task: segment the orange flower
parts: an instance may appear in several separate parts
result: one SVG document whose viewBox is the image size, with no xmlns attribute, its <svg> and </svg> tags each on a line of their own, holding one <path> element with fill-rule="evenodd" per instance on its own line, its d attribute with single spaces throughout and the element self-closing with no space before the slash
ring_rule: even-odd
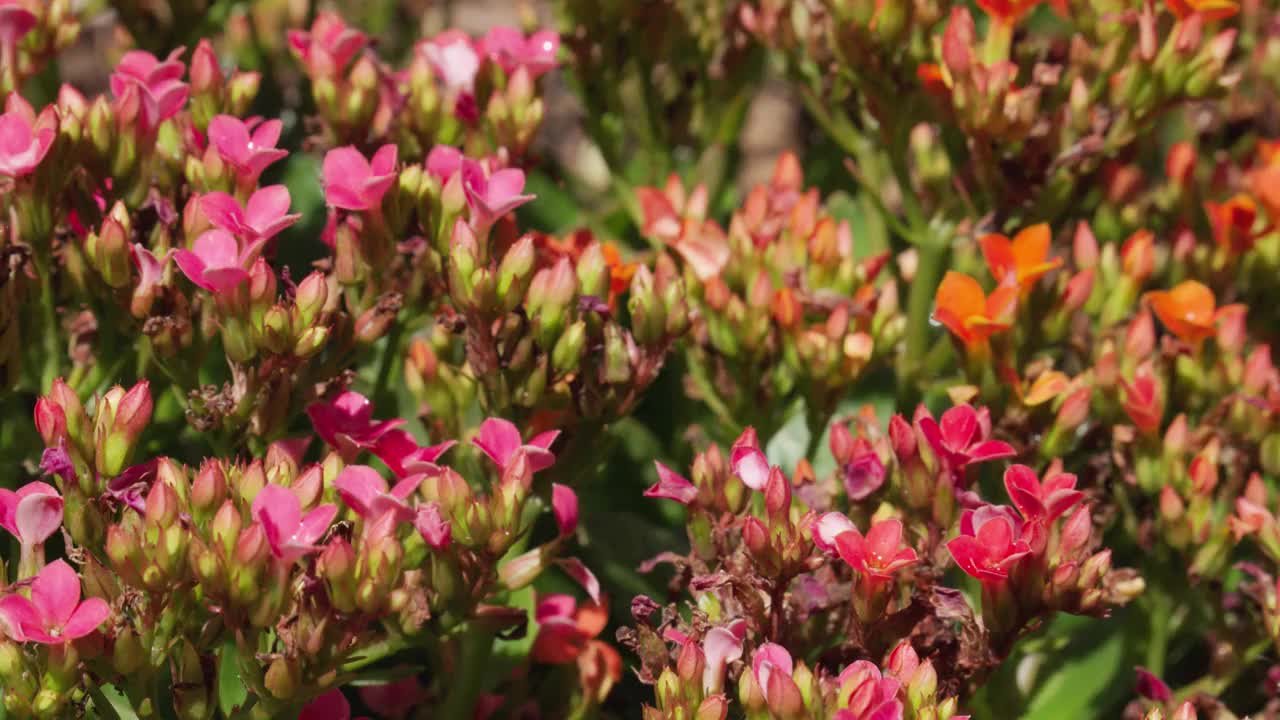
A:
<svg viewBox="0 0 1280 720">
<path fill-rule="evenodd" d="M 989 268 L 999 285 L 1017 286 L 1023 295 L 1028 294 L 1040 277 L 1062 265 L 1062 258 L 1048 258 L 1051 235 L 1049 225 L 1041 223 L 1027 228 L 1018 233 L 1012 241 L 1002 234 L 990 234 L 980 238 L 980 244 Z"/>
<path fill-rule="evenodd" d="M 979 7 L 995 20 L 1011 24 L 1015 23 L 1033 9 L 1042 0 L 978 0 Z"/>
<path fill-rule="evenodd" d="M 1213 231 L 1214 239 L 1218 246 L 1234 254 L 1240 254 L 1250 251 L 1254 246 L 1258 237 L 1253 233 L 1253 227 L 1257 217 L 1257 206 L 1253 199 L 1246 195 L 1240 194 L 1223 203 L 1205 202 L 1204 207 Z"/>
<path fill-rule="evenodd" d="M 1250 190 L 1267 212 L 1269 217 L 1275 219 L 1280 218 L 1280 148 L 1275 153 L 1274 158 L 1250 171 L 1247 178 Z"/>
<path fill-rule="evenodd" d="M 1233 0 L 1166 0 L 1166 4 L 1170 10 L 1180 21 L 1194 14 L 1199 14 L 1204 21 L 1209 22 L 1229 18 L 1235 15 L 1239 9 L 1239 4 Z"/>
<path fill-rule="evenodd" d="M 949 271 L 938 288 L 935 297 L 934 319 L 943 324 L 957 337 L 968 346 L 982 345 L 992 334 L 1011 328 L 1018 295 L 1017 287 L 1002 286 L 987 296 L 975 279 L 962 273 Z"/>
<path fill-rule="evenodd" d="M 1213 293 L 1208 287 L 1194 280 L 1186 280 L 1167 291 L 1152 291 L 1145 294 L 1144 301 L 1148 303 L 1165 326 L 1182 340 L 1197 347 L 1206 339 L 1214 335 L 1217 318 L 1224 312 L 1234 312 L 1238 306 L 1234 305 L 1217 308 Z"/>
</svg>

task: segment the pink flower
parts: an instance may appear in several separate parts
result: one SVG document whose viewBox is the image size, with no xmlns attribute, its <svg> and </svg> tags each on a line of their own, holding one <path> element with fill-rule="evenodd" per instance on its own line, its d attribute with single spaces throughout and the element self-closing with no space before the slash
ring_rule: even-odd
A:
<svg viewBox="0 0 1280 720">
<path fill-rule="evenodd" d="M 525 454 L 532 472 L 537 472 L 553 465 L 556 457 L 548 450 L 559 436 L 559 431 L 547 431 L 536 436 L 527 443 L 523 442 L 519 431 L 512 422 L 499 418 L 488 418 L 481 425 L 472 442 L 501 469 L 505 469 L 518 452 Z"/>
<path fill-rule="evenodd" d="M 435 463 L 447 450 L 456 445 L 456 441 L 450 440 L 434 446 L 420 447 L 409 432 L 399 429 L 395 429 L 387 432 L 379 438 L 371 451 L 388 466 L 396 476 L 402 478 L 412 475 L 433 475 L 439 472 L 441 468 Z"/>
<path fill-rule="evenodd" d="M 323 504 L 303 516 L 301 509 L 301 501 L 290 489 L 277 485 L 267 485 L 256 496 L 252 505 L 252 517 L 261 523 L 274 556 L 286 563 L 292 563 L 304 556 L 321 549 L 316 543 L 328 529 L 338 511 L 337 505 Z"/>
<path fill-rule="evenodd" d="M 323 161 L 323 172 L 326 202 L 333 207 L 354 211 L 372 210 L 380 207 L 383 197 L 395 181 L 398 149 L 393 143 L 381 147 L 369 162 L 355 147 L 349 146 L 329 150 Z"/>
<path fill-rule="evenodd" d="M 419 44 L 418 49 L 444 84 L 447 89 L 469 94 L 473 91 L 475 79 L 480 67 L 481 58 L 474 42 L 466 33 L 458 30 L 449 30 Z"/>
<path fill-rule="evenodd" d="M 24 546 L 35 546 L 43 543 L 61 526 L 63 515 L 63 499 L 55 488 L 43 482 L 30 482 L 15 492 L 7 489 L 0 489 L 0 526 L 9 531 Z"/>
<path fill-rule="evenodd" d="M 759 448 L 758 441 L 755 432 L 752 428 L 748 428 L 735 442 L 730 452 L 730 464 L 734 474 L 738 476 L 745 485 L 755 490 L 763 490 L 767 484 L 770 472 L 770 466 L 764 454 Z"/>
<path fill-rule="evenodd" d="M 305 706 L 299 715 L 297 720 L 352 720 L 350 704 L 340 689 L 335 688 L 317 697 Z"/>
<path fill-rule="evenodd" d="M 21 5 L 11 0 L 0 2 L 0 61 L 11 63 L 15 61 L 14 52 L 19 41 L 37 25 L 38 17 Z"/>
<path fill-rule="evenodd" d="M 946 546 L 959 567 L 971 576 L 984 582 L 999 582 L 1006 579 L 1011 569 L 1024 557 L 1030 554 L 1031 549 L 1026 539 L 1020 537 L 1022 528 L 1011 508 L 992 506 L 985 506 L 975 510 L 965 512 L 960 522 L 961 535 L 948 542 Z"/>
<path fill-rule="evenodd" d="M 307 407 L 307 412 L 317 433 L 332 447 L 338 450 L 344 459 L 353 460 L 360 450 L 374 448 L 377 442 L 391 430 L 405 422 L 401 419 L 394 419 L 377 422 L 372 421 L 373 404 L 364 396 L 354 391 L 344 391 L 330 403 L 318 402 Z"/>
<path fill-rule="evenodd" d="M 685 478 L 660 462 L 656 461 L 654 463 L 657 470 L 659 479 L 657 483 L 644 492 L 645 497 L 670 499 L 685 505 L 690 505 L 695 501 L 698 495 L 698 488 Z"/>
<path fill-rule="evenodd" d="M 986 432 L 980 430 L 981 420 L 978 411 L 966 404 L 956 406 L 943 413 L 940 424 L 927 414 L 917 419 L 917 426 L 940 461 L 954 473 L 960 473 L 969 464 L 1011 457 L 1016 454 L 1011 446 L 1003 442 L 985 439 Z"/>
<path fill-rule="evenodd" d="M 416 476 L 401 481 L 389 490 L 386 480 L 373 468 L 363 465 L 349 465 L 342 470 L 334 482 L 335 489 L 344 503 L 365 520 L 371 522 L 379 519 L 387 514 L 393 515 L 395 524 L 410 521 L 414 518 L 414 511 L 406 501 L 420 486 L 423 477 Z"/>
<path fill-rule="evenodd" d="M 886 475 L 885 467 L 877 454 L 863 441 L 862 445 L 857 453 L 843 468 L 843 480 L 848 498 L 853 501 L 859 501 L 865 499 L 877 491 L 884 483 Z"/>
<path fill-rule="evenodd" d="M 752 670 L 755 682 L 766 701 L 770 710 L 778 715 L 791 716 L 798 714 L 803 708 L 803 700 L 798 687 L 791 676 L 794 668 L 791 656 L 782 646 L 772 643 L 765 643 L 756 650 L 752 658 Z"/>
<path fill-rule="evenodd" d="M 435 145 L 429 153 L 426 160 L 425 165 L 428 173 L 442 183 L 446 182 L 456 173 L 461 170 L 465 157 L 459 149 L 448 145 Z"/>
<path fill-rule="evenodd" d="M 1172 692 L 1166 683 L 1145 668 L 1139 666 L 1134 669 L 1137 676 L 1136 685 L 1137 692 L 1145 698 L 1161 704 L 1168 703 L 1172 698 Z"/>
<path fill-rule="evenodd" d="M 136 99 L 141 121 L 141 128 L 144 133 L 152 132 L 162 123 L 180 112 L 188 97 L 189 89 L 182 79 L 186 66 L 179 60 L 186 48 L 177 48 L 162 62 L 149 52 L 137 50 L 128 51 L 118 64 L 110 78 L 110 88 L 120 104 L 131 104 Z"/>
<path fill-rule="evenodd" d="M 230 115 L 216 115 L 208 125 L 208 139 L 224 162 L 233 167 L 244 184 L 252 185 L 267 167 L 288 155 L 288 151 L 276 148 L 282 129 L 282 122 L 274 119 L 261 122 L 245 122 Z"/>
<path fill-rule="evenodd" d="M 917 562 L 917 553 L 910 547 L 900 548 L 904 526 L 896 519 L 887 519 L 874 524 L 864 538 L 855 528 L 836 535 L 836 544 L 841 558 L 860 574 L 879 579 L 891 579 L 896 571 Z"/>
<path fill-rule="evenodd" d="M 415 677 L 407 677 L 401 680 L 390 683 L 374 685 L 365 685 L 358 688 L 359 695 L 364 704 L 381 716 L 391 718 L 403 718 L 424 699 L 423 689 Z"/>
<path fill-rule="evenodd" d="M 523 66 L 533 80 L 558 66 L 556 56 L 559 49 L 560 41 L 559 35 L 552 31 L 539 31 L 527 37 L 520 30 L 507 26 L 498 26 L 490 29 L 481 42 L 481 47 L 488 58 L 502 68 L 505 73 L 511 75 L 518 68 Z"/>
<path fill-rule="evenodd" d="M 842 671 L 836 681 L 841 697 L 848 696 L 848 705 L 834 716 L 840 720 L 902 720 L 905 708 L 899 698 L 901 683 L 896 678 L 883 676 L 879 668 L 870 662 L 863 660 L 854 662 Z"/>
<path fill-rule="evenodd" d="M 138 283 L 134 293 L 131 309 L 135 317 L 144 317 L 148 315 L 159 286 L 163 281 L 164 271 L 168 264 L 172 250 L 167 251 L 159 258 L 141 244 L 130 243 L 130 254 L 133 265 L 138 271 Z"/>
<path fill-rule="evenodd" d="M 1004 483 L 1011 500 L 1026 520 L 1049 523 L 1061 516 L 1083 498 L 1083 493 L 1075 490 L 1076 475 L 1067 473 L 1060 473 L 1046 478 L 1042 485 L 1034 470 L 1026 466 L 1015 464 L 1007 469 L 1004 476 Z"/>
<path fill-rule="evenodd" d="M 837 538 L 844 533 L 856 530 L 856 527 L 850 519 L 842 513 L 836 512 L 827 512 L 817 518 L 811 526 L 811 534 L 815 544 L 824 552 L 835 555 L 838 551 Z"/>
<path fill-rule="evenodd" d="M 577 528 L 579 517 L 578 499 L 576 494 L 570 487 L 557 483 L 552 483 L 552 506 L 561 537 L 573 534 Z"/>
<path fill-rule="evenodd" d="M 486 232 L 496 221 L 521 206 L 533 200 L 536 196 L 522 193 L 525 183 L 525 177 L 522 170 L 511 168 L 497 170 L 489 174 L 480 163 L 469 159 L 463 159 L 461 168 L 463 185 L 465 190 L 473 227 L 480 234 Z"/>
<path fill-rule="evenodd" d="M 316 17 L 309 32 L 292 30 L 288 34 L 288 41 L 291 49 L 304 65 L 310 74 L 320 76 L 334 76 L 345 70 L 352 60 L 367 44 L 367 36 L 358 30 L 348 27 L 338 14 L 331 12 L 321 12 Z"/>
<path fill-rule="evenodd" d="M 714 627 L 707 632 L 703 639 L 702 648 L 705 658 L 703 681 L 704 693 L 711 694 L 720 692 L 723 686 L 724 674 L 728 665 L 740 659 L 743 654 L 743 638 L 746 628 L 745 621 L 738 620 L 726 627 Z"/>
<path fill-rule="evenodd" d="M 438 550 L 447 548 L 451 542 L 451 526 L 442 516 L 439 505 L 434 502 L 429 502 L 418 507 L 413 522 L 415 527 L 430 547 Z"/>
<path fill-rule="evenodd" d="M 31 174 L 45 158 L 57 134 L 57 115 L 53 106 L 46 107 L 37 118 L 31 107 L 16 93 L 12 93 L 6 102 L 4 114 L 0 114 L 0 176 L 18 178 Z"/>
<path fill-rule="evenodd" d="M 101 598 L 89 598 L 81 602 L 81 580 L 64 560 L 57 560 L 43 568 L 31 582 L 31 600 L 16 593 L 0 598 L 0 625 L 11 638 L 19 642 L 33 642 L 51 645 L 59 645 L 81 638 L 95 631 L 110 615 L 109 605 Z"/>
<path fill-rule="evenodd" d="M 284 185 L 272 185 L 256 190 L 250 197 L 246 206 L 242 207 L 235 198 L 225 192 L 210 192 L 200 197 L 201 208 L 213 226 L 227 231 L 246 242 L 249 252 L 255 253 L 265 242 L 301 219 L 301 214 L 287 214 L 291 203 L 290 193 Z"/>
<path fill-rule="evenodd" d="M 249 258 L 243 253 L 236 238 L 221 228 L 202 233 L 193 244 L 191 249 L 177 249 L 172 251 L 175 263 L 192 283 L 210 292 L 218 293 L 233 289 L 249 278 L 249 272 L 246 268 Z"/>
</svg>

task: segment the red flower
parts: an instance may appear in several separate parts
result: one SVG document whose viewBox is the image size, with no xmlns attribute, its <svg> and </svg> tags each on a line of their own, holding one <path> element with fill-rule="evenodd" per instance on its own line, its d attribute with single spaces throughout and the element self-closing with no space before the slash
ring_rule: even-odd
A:
<svg viewBox="0 0 1280 720">
<path fill-rule="evenodd" d="M 1205 22 L 1209 22 L 1229 18 L 1235 15 L 1239 9 L 1239 4 L 1233 0 L 1166 0 L 1167 7 L 1180 21 L 1194 14 L 1199 14 Z"/>
<path fill-rule="evenodd" d="M 1258 236 L 1252 230 L 1257 217 L 1257 205 L 1250 196 L 1239 194 L 1222 203 L 1204 202 L 1204 208 L 1212 229 L 1215 242 L 1218 246 L 1233 254 L 1243 254 L 1254 248 Z"/>
<path fill-rule="evenodd" d="M 973 511 L 968 511 L 962 516 L 960 527 L 962 534 L 947 543 L 947 548 L 959 567 L 971 576 L 985 582 L 1000 582 L 1007 578 L 1010 571 L 1021 559 L 1031 553 L 1030 544 L 1021 537 L 1023 526 L 1011 508 L 999 506 L 985 506 Z"/>
<path fill-rule="evenodd" d="M 879 579 L 891 579 L 896 571 L 915 563 L 918 559 L 916 552 L 911 547 L 901 547 L 903 530 L 902 523 L 896 519 L 887 519 L 874 524 L 865 537 L 854 528 L 836 535 L 835 541 L 841 558 L 860 574 Z"/>
<path fill-rule="evenodd" d="M 1074 474 L 1062 473 L 1047 476 L 1042 484 L 1034 470 L 1024 465 L 1014 464 L 1007 469 L 1004 476 L 1004 483 L 1011 500 L 1025 519 L 1029 521 L 1040 521 L 1047 524 L 1061 516 L 1083 498 L 1083 493 L 1074 489 L 1077 479 Z"/>
<path fill-rule="evenodd" d="M 955 406 L 942 414 L 940 424 L 927 414 L 917 420 L 917 426 L 937 457 L 954 473 L 959 473 L 969 464 L 1012 457 L 1016 454 L 1013 447 L 1004 442 L 985 439 L 986 432 L 980 430 L 981 424 L 978 411 L 968 404 Z"/>
<path fill-rule="evenodd" d="M 1145 363 L 1136 369 L 1134 381 L 1130 382 L 1124 379 L 1120 381 L 1123 392 L 1122 405 L 1126 413 L 1135 426 L 1144 433 L 1153 434 L 1159 432 L 1164 409 L 1159 381 L 1149 363 Z"/>
<path fill-rule="evenodd" d="M 995 20 L 1008 24 L 1015 23 L 1039 4 L 1041 0 L 978 0 L 979 7 Z"/>
</svg>

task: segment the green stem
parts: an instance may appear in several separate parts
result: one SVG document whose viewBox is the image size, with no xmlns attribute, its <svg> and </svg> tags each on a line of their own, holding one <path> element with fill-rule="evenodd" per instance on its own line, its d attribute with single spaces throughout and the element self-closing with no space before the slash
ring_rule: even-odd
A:
<svg viewBox="0 0 1280 720">
<path fill-rule="evenodd" d="M 468 628 L 461 638 L 460 657 L 448 684 L 449 688 L 439 715 L 444 720 L 467 720 L 471 718 L 480 692 L 482 679 L 487 675 L 486 666 L 491 655 L 493 638 L 489 633 L 473 626 Z"/>
<path fill-rule="evenodd" d="M 34 248 L 33 257 L 40 283 L 39 301 L 42 327 L 40 333 L 43 344 L 43 356 L 39 391 L 44 392 L 51 386 L 59 371 L 60 359 L 63 354 L 60 350 L 56 301 L 52 273 L 52 258 L 44 244 Z"/>
</svg>

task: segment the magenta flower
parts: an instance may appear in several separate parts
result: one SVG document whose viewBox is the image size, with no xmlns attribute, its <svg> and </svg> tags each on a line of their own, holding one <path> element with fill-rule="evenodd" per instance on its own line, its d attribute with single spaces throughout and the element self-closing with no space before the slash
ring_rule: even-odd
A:
<svg viewBox="0 0 1280 720">
<path fill-rule="evenodd" d="M 1075 490 L 1076 475 L 1067 473 L 1060 473 L 1046 478 L 1043 484 L 1038 479 L 1034 470 L 1027 466 L 1015 464 L 1007 469 L 1004 476 L 1004 483 L 1011 500 L 1027 521 L 1051 522 L 1067 512 L 1084 497 L 1082 492 Z"/>
<path fill-rule="evenodd" d="M 128 51 L 118 64 L 110 78 L 111 91 L 122 105 L 137 102 L 142 132 L 147 133 L 153 131 L 162 123 L 180 112 L 188 97 L 189 89 L 182 79 L 186 66 L 179 60 L 186 48 L 177 48 L 162 62 L 150 53 L 138 50 Z"/>
<path fill-rule="evenodd" d="M 560 36 L 552 31 L 539 31 L 527 37 L 518 29 L 507 26 L 500 26 L 490 29 L 481 42 L 482 50 L 488 58 L 502 68 L 505 73 L 511 75 L 518 68 L 523 66 L 533 80 L 558 66 L 556 57 L 560 44 Z"/>
<path fill-rule="evenodd" d="M 292 563 L 304 556 L 321 549 L 316 543 L 328 529 L 338 511 L 337 506 L 332 504 L 320 505 L 303 516 L 301 509 L 301 501 L 290 489 L 276 485 L 267 485 L 256 496 L 252 505 L 252 515 L 263 527 L 273 555 L 286 563 Z"/>
<path fill-rule="evenodd" d="M 365 396 L 353 391 L 344 391 L 330 403 L 318 402 L 307 407 L 307 412 L 317 433 L 332 447 L 338 450 L 345 460 L 352 461 L 361 449 L 372 449 L 383 436 L 406 421 L 399 419 L 394 419 L 376 422 L 372 420 L 373 405 Z"/>
<path fill-rule="evenodd" d="M 986 432 L 981 429 L 981 419 L 978 411 L 966 404 L 956 406 L 944 412 L 939 423 L 926 413 L 917 420 L 917 426 L 941 462 L 955 474 L 959 474 L 969 464 L 1012 457 L 1016 454 L 1011 446 L 1003 442 L 985 439 Z"/>
<path fill-rule="evenodd" d="M 451 524 L 443 518 L 438 503 L 430 502 L 418 507 L 413 520 L 413 524 L 430 547 L 439 550 L 447 548 L 451 542 Z"/>
<path fill-rule="evenodd" d="M 754 679 L 770 710 L 779 715 L 792 716 L 803 710 L 803 699 L 799 689 L 792 677 L 793 669 L 793 660 L 785 648 L 773 643 L 764 643 L 754 653 L 752 659 L 752 670 Z"/>
<path fill-rule="evenodd" d="M 275 148 L 282 130 L 282 122 L 274 119 L 262 122 L 246 122 L 229 115 L 216 115 L 210 122 L 208 128 L 208 139 L 222 160 L 235 169 L 242 183 L 252 186 L 267 167 L 288 155 L 288 150 Z"/>
<path fill-rule="evenodd" d="M 552 506 L 561 537 L 571 535 L 576 531 L 579 519 L 579 510 L 577 494 L 570 488 L 558 483 L 552 483 Z"/>
<path fill-rule="evenodd" d="M 373 468 L 363 465 L 352 465 L 344 468 L 334 482 L 335 489 L 344 503 L 365 520 L 371 522 L 390 514 L 394 516 L 394 524 L 411 521 L 414 517 L 414 511 L 407 502 L 422 482 L 422 476 L 416 476 L 401 481 L 389 490 L 386 480 Z"/>
<path fill-rule="evenodd" d="M 525 454 L 532 472 L 537 472 L 547 468 L 554 464 L 555 458 L 549 449 L 559 435 L 559 431 L 547 431 L 536 436 L 527 443 L 523 442 L 520 432 L 513 423 L 501 418 L 489 418 L 484 421 L 472 442 L 501 469 L 505 469 L 518 452 Z"/>
<path fill-rule="evenodd" d="M 435 145 L 429 153 L 425 163 L 427 172 L 442 183 L 447 182 L 453 175 L 461 170 L 465 157 L 459 149 L 448 145 Z"/>
<path fill-rule="evenodd" d="M 470 36 L 460 30 L 449 30 L 419 44 L 418 49 L 448 90 L 470 94 L 473 90 L 476 76 L 480 67 L 481 58 L 477 48 Z"/>
<path fill-rule="evenodd" d="M 334 688 L 317 697 L 305 706 L 298 716 L 298 720 L 352 720 L 350 704 L 341 690 Z M 361 717 L 355 720 L 366 720 Z"/>
<path fill-rule="evenodd" d="M 255 255 L 262 244 L 298 221 L 302 215 L 288 213 L 291 202 L 290 193 L 284 185 L 272 185 L 256 190 L 250 197 L 246 206 L 242 207 L 235 198 L 225 192 L 210 192 L 200 197 L 200 206 L 211 224 L 215 227 L 231 233 L 246 243 L 245 255 Z"/>
<path fill-rule="evenodd" d="M 46 107 L 37 118 L 31 106 L 16 93 L 12 93 L 5 104 L 5 112 L 0 115 L 0 176 L 18 178 L 31 174 L 45 158 L 56 137 L 58 124 L 56 111 L 52 106 Z"/>
<path fill-rule="evenodd" d="M 378 150 L 370 162 L 356 148 L 349 146 L 333 149 L 326 154 L 323 163 L 323 172 L 326 202 L 333 207 L 354 211 L 372 210 L 380 207 L 383 197 L 396 180 L 397 148 L 394 144 L 386 144 Z"/>
<path fill-rule="evenodd" d="M 33 642 L 50 645 L 60 645 L 83 637 L 95 631 L 109 616 L 111 611 L 107 603 L 99 598 L 89 598 L 81 602 L 81 580 L 66 562 L 58 560 L 44 567 L 31 582 L 31 599 L 15 593 L 0 598 L 0 625 L 11 638 L 19 642 Z"/>
<path fill-rule="evenodd" d="M 512 168 L 500 169 L 488 174 L 480 163 L 469 159 L 463 159 L 461 168 L 463 185 L 465 190 L 473 227 L 478 234 L 483 234 L 499 219 L 521 206 L 533 200 L 536 196 L 522 193 L 525 183 L 525 176 L 522 170 Z"/>
<path fill-rule="evenodd" d="M 845 531 L 836 536 L 836 545 L 841 558 L 861 575 L 882 580 L 891 579 L 897 570 L 915 563 L 918 559 L 915 551 L 909 547 L 901 547 L 903 531 L 902 523 L 896 519 L 885 519 L 873 525 L 864 538 L 856 528 Z"/>
<path fill-rule="evenodd" d="M 219 293 L 233 289 L 249 278 L 249 271 L 245 268 L 248 258 L 243 254 L 236 238 L 223 229 L 214 229 L 201 234 L 194 242 L 191 249 L 177 249 L 172 251 L 175 263 L 192 283 L 210 292 Z"/>
<path fill-rule="evenodd" d="M 325 11 L 317 14 L 309 32 L 292 30 L 288 32 L 288 41 L 291 49 L 311 75 L 328 77 L 337 75 L 346 69 L 352 60 L 367 44 L 368 40 L 365 34 L 346 25 L 339 14 Z"/>
<path fill-rule="evenodd" d="M 436 462 L 447 450 L 456 445 L 456 441 L 450 440 L 437 445 L 424 447 L 418 445 L 411 434 L 401 429 L 395 429 L 387 432 L 379 438 L 373 447 L 372 452 L 387 465 L 397 477 L 402 478 L 414 475 L 434 475 L 441 470 Z"/>
<path fill-rule="evenodd" d="M 63 516 L 63 500 L 56 488 L 43 482 L 36 481 L 27 484 L 15 492 L 7 489 L 0 489 L 0 526 L 9 531 L 25 547 L 43 544 L 61 525 Z"/>
<path fill-rule="evenodd" d="M 851 664 L 840 673 L 836 683 L 842 697 L 849 696 L 848 705 L 834 716 L 840 720 L 903 720 L 904 707 L 899 697 L 902 685 L 897 678 L 883 676 L 879 668 L 871 662 L 861 660 Z"/>
<path fill-rule="evenodd" d="M 670 499 L 685 505 L 689 505 L 695 501 L 698 495 L 698 488 L 685 478 L 660 462 L 655 461 L 659 479 L 657 483 L 644 492 L 645 497 Z"/>
<path fill-rule="evenodd" d="M 1031 546 L 1022 536 L 1022 527 L 1016 515 L 1009 507 L 985 506 L 976 510 L 964 512 L 960 524 L 961 534 L 947 543 L 947 548 L 959 567 L 971 576 L 984 582 L 1000 582 L 1006 579 L 1011 569 L 1023 558 L 1031 553 Z"/>
</svg>

